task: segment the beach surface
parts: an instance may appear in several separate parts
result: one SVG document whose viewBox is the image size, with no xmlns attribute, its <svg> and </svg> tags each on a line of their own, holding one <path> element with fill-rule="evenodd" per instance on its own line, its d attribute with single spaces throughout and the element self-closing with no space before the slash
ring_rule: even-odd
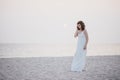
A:
<svg viewBox="0 0 120 80">
<path fill-rule="evenodd" d="M 120 80 L 120 56 L 87 56 L 86 59 L 87 59 L 86 66 L 86 71 L 79 73 L 81 72 L 71 72 L 70 69 L 72 58 L 72 57 L 68 56 L 70 57 L 39 57 L 15 58 L 0 58 L 0 80 Z"/>
<path fill-rule="evenodd" d="M 55 45 L 33 44 L 0 44 L 0 80 L 120 80 L 120 44 L 112 44 L 88 45 L 88 49 L 86 59 L 86 71 L 79 73 L 81 72 L 71 72 L 70 69 L 72 60 L 75 53 L 76 45 Z"/>
</svg>

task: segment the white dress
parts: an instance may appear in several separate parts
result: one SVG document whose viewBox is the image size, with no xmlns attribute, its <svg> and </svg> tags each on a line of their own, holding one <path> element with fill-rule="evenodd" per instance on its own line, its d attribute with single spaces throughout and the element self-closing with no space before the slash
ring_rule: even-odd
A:
<svg viewBox="0 0 120 80">
<path fill-rule="evenodd" d="M 84 31 L 83 31 L 79 33 L 78 34 L 78 38 L 76 51 L 72 61 L 71 67 L 71 71 L 78 71 L 82 72 L 82 71 L 85 67 L 86 58 L 86 54 L 87 50 L 85 49 L 84 51 L 84 47 L 86 40 L 84 33 Z"/>
</svg>

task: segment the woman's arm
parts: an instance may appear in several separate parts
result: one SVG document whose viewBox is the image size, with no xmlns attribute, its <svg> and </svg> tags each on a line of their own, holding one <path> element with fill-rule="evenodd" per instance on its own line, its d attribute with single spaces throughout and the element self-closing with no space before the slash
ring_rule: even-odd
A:
<svg viewBox="0 0 120 80">
<path fill-rule="evenodd" d="M 86 38 L 86 42 L 84 48 L 85 50 L 87 47 L 88 41 L 89 39 L 88 34 L 86 29 L 84 32 Z"/>
<path fill-rule="evenodd" d="M 74 34 L 75 39 L 78 35 L 78 31 L 77 28 Z"/>
</svg>

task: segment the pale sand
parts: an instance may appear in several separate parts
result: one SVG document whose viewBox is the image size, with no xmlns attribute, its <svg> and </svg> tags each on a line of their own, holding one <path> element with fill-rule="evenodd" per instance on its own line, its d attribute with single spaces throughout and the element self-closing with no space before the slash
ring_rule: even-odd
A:
<svg viewBox="0 0 120 80">
<path fill-rule="evenodd" d="M 0 80 L 120 80 L 120 56 L 87 56 L 86 59 L 86 71 L 82 72 L 83 73 L 76 72 L 72 72 L 70 71 L 70 67 L 72 59 L 72 57 L 40 57 L 22 58 L 0 58 Z"/>
<path fill-rule="evenodd" d="M 74 55 L 76 47 L 76 44 L 72 45 L 71 44 L 65 45 L 61 44 L 61 45 L 53 45 L 31 44 L 0 44 L 0 80 L 120 80 L 120 44 L 100 44 L 98 45 L 94 44 L 88 45 L 87 59 L 86 66 L 86 71 L 81 73 L 76 72 L 72 72 L 70 71 L 70 67 L 73 55 Z"/>
</svg>

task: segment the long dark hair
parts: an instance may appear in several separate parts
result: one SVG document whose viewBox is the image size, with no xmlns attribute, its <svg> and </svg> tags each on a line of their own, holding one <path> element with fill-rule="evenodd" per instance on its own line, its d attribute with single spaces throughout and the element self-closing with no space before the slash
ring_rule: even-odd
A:
<svg viewBox="0 0 120 80">
<path fill-rule="evenodd" d="M 83 21 L 79 21 L 76 23 L 81 25 L 82 32 L 85 28 L 85 25 Z M 80 30 L 80 29 L 77 25 L 77 29 Z"/>
</svg>

